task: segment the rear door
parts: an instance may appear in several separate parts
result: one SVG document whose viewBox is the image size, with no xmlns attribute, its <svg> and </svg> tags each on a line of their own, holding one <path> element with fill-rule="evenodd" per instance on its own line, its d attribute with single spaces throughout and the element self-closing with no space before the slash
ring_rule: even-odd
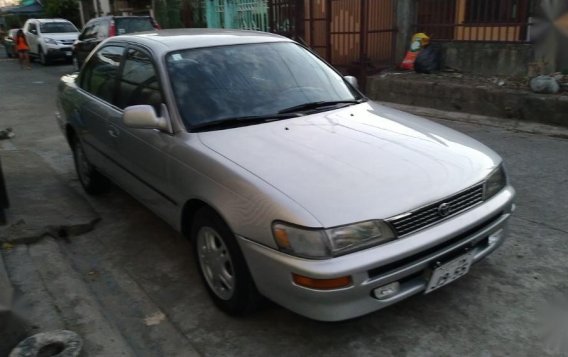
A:
<svg viewBox="0 0 568 357">
<path fill-rule="evenodd" d="M 116 95 L 117 81 L 122 58 L 125 50 L 124 46 L 109 44 L 99 49 L 84 66 L 79 78 L 80 90 L 79 102 L 77 106 L 78 116 L 80 118 L 78 132 L 84 145 L 84 149 L 91 162 L 109 176 L 113 176 L 116 169 L 116 144 L 115 139 L 118 133 L 112 129 L 108 122 L 118 121 L 122 116 L 122 110 L 116 106 Z"/>
</svg>

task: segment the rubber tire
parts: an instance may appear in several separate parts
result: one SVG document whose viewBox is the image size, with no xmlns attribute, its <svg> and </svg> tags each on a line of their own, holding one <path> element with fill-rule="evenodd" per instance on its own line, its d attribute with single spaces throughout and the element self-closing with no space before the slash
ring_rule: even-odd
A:
<svg viewBox="0 0 568 357">
<path fill-rule="evenodd" d="M 67 330 L 57 330 L 55 331 L 43 332 L 29 337 L 20 342 L 12 351 L 8 357 L 17 357 L 38 356 L 42 351 L 41 355 L 45 355 L 45 349 L 51 347 L 57 347 L 57 350 L 62 349 L 56 356 L 63 357 L 77 357 L 80 355 L 83 345 L 83 341 L 81 337 L 74 332 Z M 48 356 L 55 356 L 51 352 Z"/>
<path fill-rule="evenodd" d="M 237 316 L 241 316 L 249 314 L 256 310 L 262 302 L 262 298 L 255 285 L 243 255 L 234 235 L 221 217 L 208 207 L 203 207 L 195 214 L 190 235 L 195 262 L 203 283 L 213 301 L 221 310 L 230 315 Z M 202 227 L 208 227 L 216 231 L 226 246 L 232 261 L 235 275 L 235 291 L 230 299 L 226 300 L 221 299 L 210 287 L 205 277 L 201 267 L 197 244 L 197 234 Z"/>
<path fill-rule="evenodd" d="M 42 65 L 46 66 L 50 64 L 50 62 L 46 56 L 45 56 L 41 47 L 38 47 L 38 52 L 39 60 Z"/>
<path fill-rule="evenodd" d="M 78 178 L 85 191 L 89 194 L 96 195 L 106 192 L 110 184 L 109 180 L 104 176 L 89 162 L 87 157 L 84 152 L 82 144 L 79 139 L 75 138 L 72 146 L 74 163 Z M 79 158 L 84 157 L 84 162 L 87 166 L 87 173 L 84 173 L 89 176 L 86 178 L 79 167 Z"/>
</svg>

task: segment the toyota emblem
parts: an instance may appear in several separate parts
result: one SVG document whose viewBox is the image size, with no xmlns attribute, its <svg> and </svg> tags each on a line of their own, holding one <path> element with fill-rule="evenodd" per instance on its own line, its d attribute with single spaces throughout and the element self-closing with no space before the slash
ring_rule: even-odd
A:
<svg viewBox="0 0 568 357">
<path fill-rule="evenodd" d="M 446 217 L 450 212 L 450 204 L 448 203 L 442 203 L 438 208 L 438 212 L 441 217 Z"/>
</svg>

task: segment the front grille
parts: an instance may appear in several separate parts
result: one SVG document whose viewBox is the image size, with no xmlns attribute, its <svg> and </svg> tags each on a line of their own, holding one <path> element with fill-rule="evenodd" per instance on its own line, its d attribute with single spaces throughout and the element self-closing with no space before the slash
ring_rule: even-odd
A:
<svg viewBox="0 0 568 357">
<path fill-rule="evenodd" d="M 392 226 L 398 235 L 400 237 L 411 233 L 436 223 L 440 221 L 465 210 L 483 201 L 483 183 L 472 187 L 455 195 L 410 212 L 397 218 L 387 220 Z M 442 215 L 440 207 L 443 203 L 446 209 Z"/>
<path fill-rule="evenodd" d="M 371 269 L 368 272 L 369 277 L 373 279 L 377 277 L 389 274 L 408 265 L 415 264 L 420 261 L 438 253 L 452 246 L 458 246 L 461 242 L 466 240 L 478 232 L 490 226 L 500 219 L 504 213 L 501 211 L 486 219 L 482 222 L 462 233 L 444 242 L 415 254 L 385 265 Z M 456 251 L 451 251 L 438 259 L 449 260 L 464 252 L 460 248 L 465 248 L 474 249 L 475 247 L 486 248 L 489 243 L 488 239 L 489 235 L 480 240 L 461 247 Z"/>
<path fill-rule="evenodd" d="M 60 40 L 61 44 L 66 45 L 72 45 L 74 42 L 74 40 Z"/>
</svg>

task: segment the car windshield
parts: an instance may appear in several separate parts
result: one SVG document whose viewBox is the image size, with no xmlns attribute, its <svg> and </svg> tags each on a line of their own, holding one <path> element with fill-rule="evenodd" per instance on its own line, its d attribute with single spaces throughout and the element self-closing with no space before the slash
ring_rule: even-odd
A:
<svg viewBox="0 0 568 357">
<path fill-rule="evenodd" d="M 137 32 L 150 31 L 154 30 L 154 27 L 150 18 L 148 17 L 141 18 L 117 18 L 115 22 L 118 35 Z"/>
<path fill-rule="evenodd" d="M 44 23 L 40 24 L 40 31 L 43 33 L 61 33 L 78 32 L 78 31 L 73 24 L 66 22 L 51 22 L 47 23 Z"/>
<path fill-rule="evenodd" d="M 331 109 L 340 103 L 354 103 L 363 99 L 357 91 L 348 86 L 340 75 L 304 48 L 294 43 L 271 43 L 249 44 L 191 49 L 169 53 L 166 59 L 168 72 L 179 111 L 187 127 L 201 127 L 209 123 L 218 123 L 223 120 L 240 119 L 244 122 L 262 117 L 290 117 L 281 114 L 317 108 L 319 104 Z"/>
</svg>

